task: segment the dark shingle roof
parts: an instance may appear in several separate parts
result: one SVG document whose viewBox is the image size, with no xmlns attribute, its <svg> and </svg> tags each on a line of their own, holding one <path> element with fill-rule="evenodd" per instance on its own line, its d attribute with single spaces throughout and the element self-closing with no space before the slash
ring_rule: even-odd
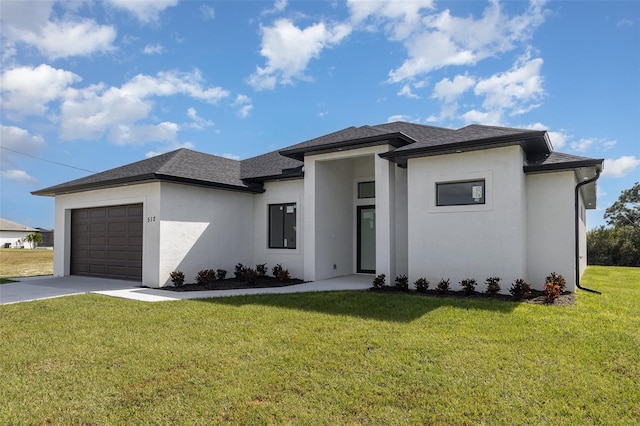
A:
<svg viewBox="0 0 640 426">
<path fill-rule="evenodd" d="M 170 181 L 252 192 L 263 192 L 262 182 L 269 179 L 298 178 L 303 176 L 304 154 L 327 152 L 385 144 L 396 148 L 379 156 L 401 164 L 406 164 L 407 159 L 413 157 L 518 144 L 524 149 L 528 160 L 524 167 L 525 172 L 567 169 L 578 167 L 602 166 L 603 161 L 553 152 L 546 131 L 540 131 L 491 126 L 471 125 L 456 130 L 404 122 L 394 122 L 372 126 L 350 127 L 276 151 L 239 161 L 184 149 L 178 150 L 79 179 L 33 192 L 36 195 L 54 195 L 100 188 L 113 187 L 127 183 L 138 183 L 152 181 Z"/>
<path fill-rule="evenodd" d="M 239 161 L 185 149 L 178 150 L 109 170 L 82 178 L 33 192 L 34 195 L 55 195 L 70 192 L 75 192 L 102 187 L 112 187 L 126 183 L 162 180 L 196 184 L 252 192 L 261 192 L 260 188 L 244 183 L 240 177 L 240 165 Z"/>
</svg>

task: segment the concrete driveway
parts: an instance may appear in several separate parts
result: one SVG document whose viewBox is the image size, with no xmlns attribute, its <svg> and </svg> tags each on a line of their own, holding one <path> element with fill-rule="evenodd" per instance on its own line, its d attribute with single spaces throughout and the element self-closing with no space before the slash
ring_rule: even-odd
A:
<svg viewBox="0 0 640 426">
<path fill-rule="evenodd" d="M 283 287 L 183 292 L 177 292 L 139 287 L 142 283 L 109 279 L 77 276 L 55 277 L 51 276 L 28 278 L 19 278 L 20 282 L 0 285 L 0 305 L 87 293 L 93 293 L 147 302 L 173 301 L 180 300 L 258 294 L 277 294 L 322 291 L 365 290 L 371 287 L 371 277 L 366 275 L 352 275 Z"/>
<path fill-rule="evenodd" d="M 132 289 L 139 289 L 140 283 L 134 282 L 99 278 L 72 276 L 58 277 L 48 276 L 38 277 L 18 278 L 19 282 L 0 285 L 0 305 L 21 302 L 51 298 L 100 291 L 108 291 Z"/>
</svg>

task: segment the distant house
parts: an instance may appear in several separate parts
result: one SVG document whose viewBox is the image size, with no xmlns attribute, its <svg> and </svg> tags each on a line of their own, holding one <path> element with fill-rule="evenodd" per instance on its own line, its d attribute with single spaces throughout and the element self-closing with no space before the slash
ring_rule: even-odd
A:
<svg viewBox="0 0 640 426">
<path fill-rule="evenodd" d="M 38 245 L 38 247 L 43 248 L 53 248 L 54 240 L 54 232 L 53 230 L 37 227 L 39 228 L 36 228 L 41 235 L 42 236 L 42 240 Z"/>
<path fill-rule="evenodd" d="M 0 218 L 0 247 L 5 248 L 22 248 L 24 238 L 28 235 L 39 231 L 37 229 L 11 221 L 6 219 Z"/>
<path fill-rule="evenodd" d="M 235 264 L 280 263 L 294 275 L 310 281 L 353 274 L 385 274 L 391 282 L 395 276 L 406 274 L 411 282 L 422 276 L 434 283 L 448 277 L 453 285 L 466 278 L 502 277 L 504 291 L 514 279 L 523 278 L 540 289 L 546 276 L 554 271 L 563 275 L 572 291 L 586 265 L 585 210 L 596 208 L 596 181 L 603 166 L 603 160 L 554 152 L 547 131 L 472 125 L 457 130 L 399 122 L 371 126 L 351 127 L 273 152 L 240 161 L 182 149 L 38 191 L 33 194 L 55 197 L 55 275 L 79 274 L 137 280 L 151 287 L 168 285 L 170 271 L 182 270 L 190 280 L 202 268 L 220 268 L 232 271 Z"/>
</svg>

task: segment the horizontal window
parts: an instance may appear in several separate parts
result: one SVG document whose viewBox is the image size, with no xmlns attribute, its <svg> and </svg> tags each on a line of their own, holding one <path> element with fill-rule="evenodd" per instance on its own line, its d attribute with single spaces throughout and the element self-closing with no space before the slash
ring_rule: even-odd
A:
<svg viewBox="0 0 640 426">
<path fill-rule="evenodd" d="M 369 181 L 367 182 L 359 182 L 358 185 L 358 197 L 359 199 L 370 198 L 375 198 L 375 182 L 373 181 Z"/>
<path fill-rule="evenodd" d="M 442 183 L 436 183 L 436 206 L 442 206 L 469 205 L 480 204 L 485 204 L 485 180 L 476 180 L 472 181 L 465 181 Z"/>
<path fill-rule="evenodd" d="M 289 203 L 287 204 L 269 204 L 269 248 L 275 248 L 296 249 L 296 203 Z"/>
</svg>

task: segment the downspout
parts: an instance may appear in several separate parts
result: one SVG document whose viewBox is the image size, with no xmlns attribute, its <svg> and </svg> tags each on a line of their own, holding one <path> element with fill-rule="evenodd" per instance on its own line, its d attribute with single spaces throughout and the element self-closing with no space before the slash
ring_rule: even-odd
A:
<svg viewBox="0 0 640 426">
<path fill-rule="evenodd" d="M 595 182 L 599 178 L 601 171 L 596 167 L 596 174 L 594 177 L 579 183 L 575 186 L 575 225 L 574 229 L 575 237 L 575 273 L 576 287 L 582 290 L 587 291 L 592 293 L 601 294 L 601 292 L 599 291 L 587 288 L 580 285 L 580 273 L 579 254 L 580 256 L 579 249 L 579 191 L 581 187 L 590 183 Z"/>
</svg>

